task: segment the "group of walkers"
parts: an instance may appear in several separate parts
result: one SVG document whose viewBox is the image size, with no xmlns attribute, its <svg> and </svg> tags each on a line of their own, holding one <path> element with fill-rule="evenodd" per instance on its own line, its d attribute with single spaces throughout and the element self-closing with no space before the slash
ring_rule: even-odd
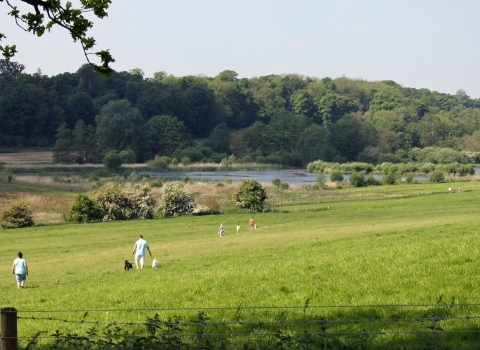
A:
<svg viewBox="0 0 480 350">
<path fill-rule="evenodd" d="M 219 237 L 221 237 L 225 235 L 225 227 L 223 223 L 221 223 L 219 228 L 218 233 Z M 258 227 L 255 222 L 253 217 L 251 217 L 251 218 L 249 221 L 250 229 L 255 229 Z M 236 229 L 236 230 L 237 235 L 240 231 L 240 224 L 237 224 Z"/>
<path fill-rule="evenodd" d="M 17 258 L 13 262 L 12 269 L 12 273 L 15 275 L 18 289 L 24 288 L 25 282 L 28 275 L 28 266 L 26 261 L 23 257 L 23 253 L 18 251 Z M 135 243 L 133 249 L 133 253 L 135 256 L 135 264 L 137 269 L 144 269 L 146 251 L 148 251 L 149 255 L 152 256 L 150 248 L 147 241 L 143 237 L 143 235 L 139 235 L 138 239 Z M 225 227 L 223 223 L 219 227 L 218 233 L 220 237 L 225 236 Z M 253 216 L 249 221 L 250 229 L 255 229 L 258 227 L 255 222 Z M 240 224 L 236 224 L 236 233 L 238 234 L 240 231 Z"/>
</svg>

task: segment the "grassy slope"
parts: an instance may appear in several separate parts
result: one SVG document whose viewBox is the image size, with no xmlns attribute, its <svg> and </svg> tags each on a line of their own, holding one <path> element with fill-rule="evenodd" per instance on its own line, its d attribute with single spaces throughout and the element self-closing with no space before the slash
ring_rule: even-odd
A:
<svg viewBox="0 0 480 350">
<path fill-rule="evenodd" d="M 417 197 L 339 202 L 330 205 L 330 210 L 276 214 L 259 214 L 254 216 L 261 229 L 247 230 L 249 214 L 234 214 L 200 217 L 183 217 L 150 221 L 115 222 L 84 225 L 62 225 L 0 231 L 0 255 L 2 259 L 0 270 L 0 306 L 13 306 L 20 310 L 48 310 L 185 307 L 303 305 L 307 298 L 312 297 L 311 305 L 419 304 L 433 304 L 442 293 L 448 301 L 455 297 L 459 303 L 475 303 L 479 300 L 477 258 L 480 248 L 478 206 L 480 190 L 456 194 L 438 193 Z M 133 244 L 139 232 L 144 234 L 161 266 L 159 270 L 123 271 L 123 260 L 130 259 Z M 18 250 L 23 250 L 31 271 L 25 290 L 17 291 L 9 268 Z M 110 318 L 117 320 L 142 320 L 153 312 L 134 313 L 110 312 Z M 24 321 L 18 327 L 30 333 L 40 323 Z M 226 225 L 226 236 L 220 238 L 215 234 L 221 221 Z M 258 311 L 256 317 L 262 319 L 274 317 L 266 311 Z M 332 317 L 339 317 L 340 310 L 325 311 Z M 243 228 L 238 236 L 233 229 L 238 222 Z M 352 318 L 363 316 L 357 311 L 350 311 Z M 106 317 L 94 313 L 90 319 Z"/>
</svg>

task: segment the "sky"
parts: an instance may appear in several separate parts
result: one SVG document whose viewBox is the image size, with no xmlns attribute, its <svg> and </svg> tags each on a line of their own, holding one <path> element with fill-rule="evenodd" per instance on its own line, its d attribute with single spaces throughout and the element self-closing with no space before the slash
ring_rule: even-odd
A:
<svg viewBox="0 0 480 350">
<path fill-rule="evenodd" d="M 169 0 L 113 0 L 107 18 L 94 20 L 94 28 L 89 32 L 97 41 L 96 50 L 109 49 L 116 61 L 112 66 L 116 71 L 127 71 L 134 68 L 142 68 L 146 78 L 153 77 L 154 72 L 163 71 L 176 76 L 195 75 L 215 76 L 227 69 L 237 72 L 240 78 L 291 73 L 320 78 L 327 77 L 335 78 L 343 76 L 371 81 L 391 79 L 405 87 L 424 88 L 454 95 L 461 88 L 472 98 L 480 98 L 480 0 L 275 0 Z M 43 73 L 50 76 L 66 72 L 74 72 L 86 62 L 79 44 L 73 42 L 68 33 L 61 29 L 55 29 L 39 38 L 22 31 L 8 15 L 9 9 L 5 2 L 0 2 L 0 32 L 7 36 L 2 45 L 16 44 L 19 52 L 12 60 L 26 65 L 26 73 L 35 73 L 39 67 Z M 21 5 L 19 0 L 9 2 Z"/>
</svg>

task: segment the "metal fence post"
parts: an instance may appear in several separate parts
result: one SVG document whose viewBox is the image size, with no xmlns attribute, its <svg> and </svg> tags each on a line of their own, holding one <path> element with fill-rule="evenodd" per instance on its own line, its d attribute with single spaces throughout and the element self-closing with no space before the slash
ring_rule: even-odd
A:
<svg viewBox="0 0 480 350">
<path fill-rule="evenodd" d="M 1 308 L 1 350 L 17 350 L 17 311 L 14 307 Z"/>
</svg>

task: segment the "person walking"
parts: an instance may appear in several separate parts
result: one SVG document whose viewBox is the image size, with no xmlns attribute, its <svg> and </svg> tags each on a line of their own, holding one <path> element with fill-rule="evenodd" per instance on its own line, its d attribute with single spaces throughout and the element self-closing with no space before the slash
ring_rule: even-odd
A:
<svg viewBox="0 0 480 350">
<path fill-rule="evenodd" d="M 240 230 L 240 224 L 237 224 L 236 229 L 236 233 L 238 234 Z"/>
<path fill-rule="evenodd" d="M 255 222 L 253 218 L 253 216 L 249 221 L 250 227 L 251 229 L 255 228 Z"/>
<path fill-rule="evenodd" d="M 28 267 L 25 259 L 23 259 L 23 255 L 22 252 L 18 252 L 18 256 L 13 262 L 12 269 L 12 273 L 16 276 L 17 288 L 19 289 L 24 288 L 24 284 L 26 280 L 26 276 L 28 276 Z"/>
<path fill-rule="evenodd" d="M 143 235 L 139 235 L 139 239 L 135 242 L 133 253 L 134 255 L 135 253 L 135 259 L 136 269 L 139 269 L 139 265 L 140 263 L 140 268 L 143 269 L 145 260 L 145 254 L 147 249 L 151 257 L 152 255 L 147 241 L 143 239 Z"/>
<path fill-rule="evenodd" d="M 225 228 L 223 223 L 222 223 L 219 228 L 218 233 L 221 238 L 225 233 Z"/>
</svg>

